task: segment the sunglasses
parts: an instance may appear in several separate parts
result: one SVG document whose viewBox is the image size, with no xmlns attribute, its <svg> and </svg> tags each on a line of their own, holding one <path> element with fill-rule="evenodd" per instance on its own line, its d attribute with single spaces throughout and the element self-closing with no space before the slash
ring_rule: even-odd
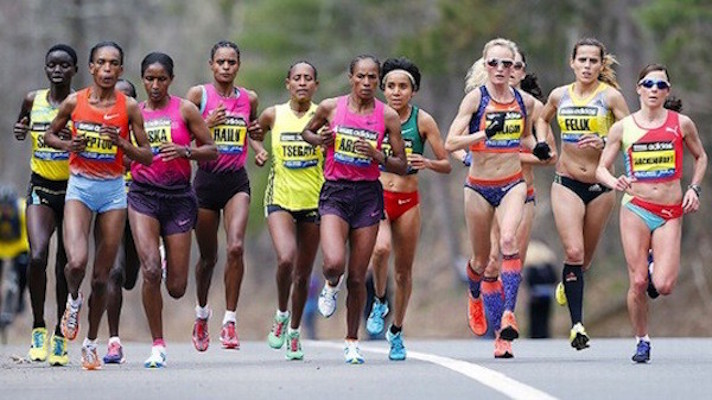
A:
<svg viewBox="0 0 712 400">
<path fill-rule="evenodd" d="M 501 65 L 504 69 L 510 68 L 514 65 L 514 61 L 509 59 L 502 59 L 492 58 L 486 61 L 487 65 L 494 68 L 499 66 Z"/>
<path fill-rule="evenodd" d="M 523 62 L 516 62 L 513 64 L 513 68 L 518 71 L 523 69 L 525 65 Z"/>
<path fill-rule="evenodd" d="M 648 89 L 652 89 L 655 85 L 660 90 L 666 90 L 670 88 L 670 84 L 666 81 L 664 80 L 650 79 L 642 79 L 638 84 Z"/>
</svg>

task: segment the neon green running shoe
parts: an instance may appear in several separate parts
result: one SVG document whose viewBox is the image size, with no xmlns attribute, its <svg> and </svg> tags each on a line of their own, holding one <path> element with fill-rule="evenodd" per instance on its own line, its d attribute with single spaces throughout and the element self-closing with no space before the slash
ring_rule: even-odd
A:
<svg viewBox="0 0 712 400">
<path fill-rule="evenodd" d="M 563 282 L 559 282 L 556 288 L 555 295 L 556 300 L 559 305 L 563 306 L 567 305 L 567 300 L 564 286 Z"/>
<path fill-rule="evenodd" d="M 43 362 L 47 359 L 48 353 L 48 344 L 47 329 L 43 327 L 33 329 L 31 335 L 31 343 L 29 351 L 28 356 L 31 361 L 36 361 Z"/>
<path fill-rule="evenodd" d="M 48 359 L 49 364 L 52 366 L 66 366 L 69 362 L 69 357 L 67 351 L 67 346 L 68 342 L 66 338 L 56 335 L 52 335 L 50 342 L 51 344 L 51 350 Z"/>
<path fill-rule="evenodd" d="M 286 334 L 287 338 L 287 346 L 286 359 L 291 360 L 301 360 L 304 358 L 304 354 L 302 350 L 300 339 L 300 332 L 297 330 Z"/>
<path fill-rule="evenodd" d="M 271 330 L 268 335 L 268 343 L 271 348 L 276 349 L 280 349 L 284 345 L 288 323 L 290 318 L 289 313 L 283 317 L 281 317 L 276 314 L 275 315 L 273 323 Z"/>
</svg>

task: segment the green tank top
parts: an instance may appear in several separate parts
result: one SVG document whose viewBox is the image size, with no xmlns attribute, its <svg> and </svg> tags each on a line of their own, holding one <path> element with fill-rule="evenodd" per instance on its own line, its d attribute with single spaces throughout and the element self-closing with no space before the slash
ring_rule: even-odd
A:
<svg viewBox="0 0 712 400">
<path fill-rule="evenodd" d="M 424 140 L 421 136 L 417 124 L 419 108 L 413 104 L 409 118 L 401 124 L 401 135 L 405 146 L 406 156 L 414 153 L 422 155 L 424 151 Z M 382 146 L 382 150 L 387 157 L 392 155 L 392 149 L 388 140 L 388 135 L 385 136 Z M 409 163 L 408 168 L 408 174 L 414 174 L 418 172 L 418 170 L 413 170 Z M 384 168 L 382 165 L 378 167 L 384 172 Z"/>
</svg>

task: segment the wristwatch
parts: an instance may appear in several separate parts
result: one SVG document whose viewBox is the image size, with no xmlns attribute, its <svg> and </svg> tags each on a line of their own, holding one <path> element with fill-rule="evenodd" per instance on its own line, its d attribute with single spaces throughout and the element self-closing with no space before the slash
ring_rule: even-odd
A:
<svg viewBox="0 0 712 400">
<path fill-rule="evenodd" d="M 192 151 L 190 146 L 185 146 L 185 157 L 186 159 L 190 159 L 192 154 Z"/>
</svg>

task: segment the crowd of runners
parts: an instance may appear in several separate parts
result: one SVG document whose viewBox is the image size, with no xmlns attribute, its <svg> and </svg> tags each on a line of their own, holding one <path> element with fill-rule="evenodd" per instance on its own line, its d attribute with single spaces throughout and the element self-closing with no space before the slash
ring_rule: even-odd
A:
<svg viewBox="0 0 712 400">
<path fill-rule="evenodd" d="M 123 290 L 131 290 L 141 276 L 141 293 L 152 342 L 146 368 L 166 366 L 166 344 L 163 337 L 161 285 L 174 300 L 186 294 L 193 231 L 199 248 L 195 274 L 197 293 L 192 341 L 198 352 L 210 347 L 208 299 L 215 265 L 223 257 L 225 298 L 224 310 L 219 338 L 222 348 L 239 350 L 237 309 L 244 272 L 244 245 L 252 187 L 245 167 L 251 147 L 256 165 L 270 168 L 263 209 L 276 255 L 276 308 L 266 342 L 274 349 L 286 348 L 286 359 L 303 360 L 300 329 L 315 257 L 322 250 L 324 286 L 318 298 L 318 311 L 327 318 L 335 313 L 338 294 L 346 288 L 345 362 L 364 363 L 357 339 L 366 300 L 366 274 L 372 268 L 376 295 L 365 325 L 370 335 L 385 333 L 391 361 L 408 358 L 403 334 L 421 225 L 419 179 L 425 169 L 444 175 L 462 164 L 469 171 L 464 187 L 464 222 L 472 247 L 467 265 L 469 326 L 477 336 L 494 331 L 494 358 L 514 358 L 512 342 L 521 335 L 514 312 L 537 202 L 533 168 L 555 167 L 554 183 L 537 182 L 538 191 L 551 189 L 553 214 L 564 252 L 564 266 L 555 299 L 571 313 L 570 345 L 578 351 L 590 347 L 583 317 L 584 280 L 619 192 L 623 192 L 620 220 L 622 242 L 630 280 L 627 301 L 636 341 L 633 362 L 649 362 L 648 297 L 671 294 L 679 271 L 682 215 L 697 211 L 707 159 L 695 124 L 681 112 L 681 102 L 670 95 L 671 79 L 665 66 L 653 63 L 641 69 L 636 86 L 640 105 L 632 115 L 619 89 L 613 68 L 615 59 L 597 39 L 577 41 L 568 60 L 575 80 L 544 95 L 520 47 L 501 37 L 487 43 L 465 78 L 465 95 L 444 139 L 435 118 L 413 102 L 421 86 L 421 70 L 409 59 L 358 55 L 348 66 L 349 93 L 315 102 L 319 82 L 316 65 L 304 59 L 286 67 L 287 101 L 259 111 L 258 94 L 235 84 L 242 60 L 237 44 L 221 40 L 210 49 L 208 61 L 213 80 L 191 87 L 183 98 L 170 94 L 175 62 L 161 51 L 147 54 L 139 66 L 146 100 L 138 103 L 134 85 L 120 78 L 124 69 L 123 49 L 115 42 L 99 42 L 89 51 L 90 86 L 74 92 L 71 80 L 80 67 L 75 50 L 61 43 L 47 50 L 44 62 L 49 87 L 26 94 L 13 132 L 17 140 L 31 139 L 31 172 L 26 201 L 26 232 L 29 242 L 28 282 L 33 319 L 29 359 L 60 366 L 68 363 L 67 343 L 80 335 L 80 310 L 88 309 L 88 324 L 81 348 L 81 366 L 87 370 L 125 361 L 119 333 Z M 56 325 L 49 333 L 44 314 L 50 238 L 56 230 Z M 110 335 L 105 356 L 99 358 L 98 328 L 106 310 Z M 694 159 L 691 181 L 685 188 L 681 183 L 684 147 Z M 386 293 L 390 253 L 394 253 L 394 303 L 389 305 Z M 89 297 L 79 291 L 91 260 Z M 617 174 L 612 167 L 621 151 L 626 170 Z M 219 250 L 218 232 L 222 222 L 226 248 Z M 89 260 L 89 242 L 92 229 L 96 256 Z M 386 102 L 378 100 L 379 88 Z"/>
</svg>

